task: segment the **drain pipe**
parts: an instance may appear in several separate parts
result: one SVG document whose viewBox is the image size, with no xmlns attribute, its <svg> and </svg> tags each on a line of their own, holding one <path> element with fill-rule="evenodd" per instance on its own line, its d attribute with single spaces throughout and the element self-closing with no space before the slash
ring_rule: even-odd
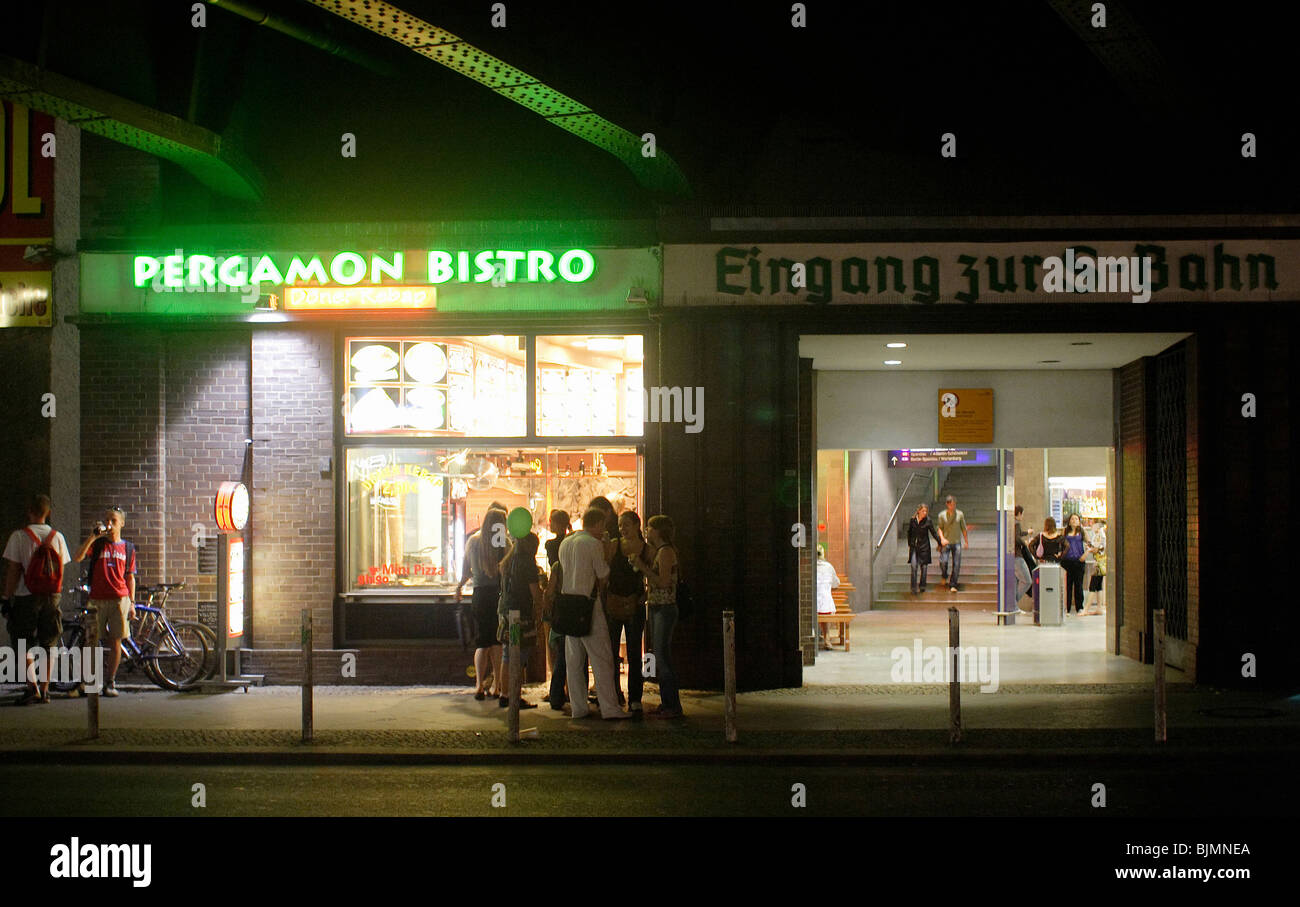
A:
<svg viewBox="0 0 1300 907">
<path fill-rule="evenodd" d="M 395 77 L 396 71 L 390 63 L 305 25 L 294 21 L 280 14 L 270 12 L 257 4 L 243 0 L 206 0 L 210 5 L 226 10 L 247 20 L 312 46 L 333 56 L 341 58 L 389 78 Z"/>
</svg>

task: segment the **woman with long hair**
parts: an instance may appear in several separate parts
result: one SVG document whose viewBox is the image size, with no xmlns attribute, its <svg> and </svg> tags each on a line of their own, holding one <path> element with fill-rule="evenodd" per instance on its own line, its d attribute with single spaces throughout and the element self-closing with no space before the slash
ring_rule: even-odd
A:
<svg viewBox="0 0 1300 907">
<path fill-rule="evenodd" d="M 500 588 L 500 565 L 507 552 L 508 536 L 506 529 L 507 516 L 503 510 L 490 509 L 485 513 L 480 529 L 466 542 L 464 575 L 456 591 L 456 602 L 460 603 L 463 585 L 469 578 L 473 580 L 472 611 L 476 628 L 476 645 L 474 660 L 476 684 L 475 699 L 482 701 L 489 695 L 500 696 L 504 686 L 501 676 L 501 647 L 496 637 L 497 625 L 497 610 Z M 496 691 L 488 691 L 484 686 L 490 666 Z"/>
<path fill-rule="evenodd" d="M 676 718 L 682 716 L 676 673 L 672 661 L 671 647 L 672 633 L 678 618 L 676 591 L 678 579 L 678 560 L 674 542 L 675 528 L 672 520 L 663 514 L 649 518 L 646 524 L 647 539 L 654 551 L 650 566 L 647 570 L 634 563 L 634 567 L 644 573 L 649 586 L 648 605 L 648 617 L 654 657 L 653 669 L 660 688 L 661 704 L 659 708 L 645 712 L 646 718 Z"/>
<path fill-rule="evenodd" d="M 498 638 L 503 649 L 509 642 L 509 612 L 516 609 L 520 616 L 521 640 L 521 674 L 527 667 L 529 653 L 536 643 L 537 618 L 541 611 L 542 593 L 540 582 L 540 570 L 536 562 L 540 538 L 534 533 L 530 532 L 514 544 L 501 562 L 501 590 L 498 609 Z M 497 685 L 499 690 L 498 701 L 501 708 L 509 705 L 508 677 L 503 676 Z M 536 708 L 535 704 L 520 699 L 520 709 Z M 507 684 L 507 689 L 501 690 L 503 684 Z"/>
<path fill-rule="evenodd" d="M 1083 610 L 1083 581 L 1085 570 L 1084 560 L 1088 546 L 1087 537 L 1082 527 L 1082 521 L 1079 513 L 1070 513 L 1064 535 L 1065 549 L 1062 556 L 1061 563 L 1066 575 L 1066 614 L 1070 613 L 1072 603 L 1076 614 L 1081 614 Z"/>
<path fill-rule="evenodd" d="M 628 678 L 627 708 L 633 712 L 640 712 L 644 679 L 641 672 L 641 660 L 646 619 L 646 594 L 645 581 L 634 565 L 639 563 L 642 568 L 649 567 L 648 546 L 642 531 L 640 518 L 634 511 L 628 510 L 620 514 L 614 554 L 611 560 L 605 607 L 615 670 L 615 683 L 619 688 L 620 704 L 623 698 L 619 676 L 619 639 L 626 633 Z"/>
<path fill-rule="evenodd" d="M 908 525 L 908 538 L 911 591 L 913 595 L 926 593 L 928 567 L 932 560 L 930 540 L 932 536 L 942 549 L 946 542 L 928 516 L 928 506 L 924 503 L 920 503 Z"/>
</svg>

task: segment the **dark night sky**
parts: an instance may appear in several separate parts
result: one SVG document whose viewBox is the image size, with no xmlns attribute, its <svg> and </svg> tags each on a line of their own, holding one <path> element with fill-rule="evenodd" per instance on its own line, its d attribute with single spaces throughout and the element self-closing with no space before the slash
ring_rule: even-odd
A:
<svg viewBox="0 0 1300 907">
<path fill-rule="evenodd" d="M 864 213 L 1157 213 L 1297 210 L 1293 27 L 1274 4 L 1125 4 L 1153 42 L 1171 89 L 1135 100 L 1046 2 L 847 4 L 810 0 L 808 29 L 790 28 L 790 2 L 653 4 L 507 1 L 508 28 L 489 27 L 489 2 L 399 0 L 398 7 L 444 27 L 583 102 L 635 134 L 652 131 L 686 174 L 696 196 L 686 204 L 716 211 L 743 204 L 790 212 L 810 206 Z M 164 192 L 165 218 L 173 221 L 412 220 L 650 215 L 665 201 L 641 189 L 619 161 L 455 73 L 299 0 L 258 0 L 389 61 L 396 73 L 387 78 L 210 7 L 198 121 L 238 142 L 267 180 L 266 200 L 258 207 L 215 198 L 168 164 Z M 47 52 L 48 68 L 177 115 L 186 112 L 196 43 L 187 1 L 131 0 L 109 4 L 59 0 Z M 12 5 L 0 13 L 13 27 L 0 30 L 0 52 L 35 61 L 41 5 Z M 1258 134 L 1260 158 L 1243 161 L 1238 150 L 1244 130 Z M 957 133 L 959 159 L 941 160 L 939 135 Z M 339 135 L 358 135 L 357 159 L 339 156 Z"/>
</svg>

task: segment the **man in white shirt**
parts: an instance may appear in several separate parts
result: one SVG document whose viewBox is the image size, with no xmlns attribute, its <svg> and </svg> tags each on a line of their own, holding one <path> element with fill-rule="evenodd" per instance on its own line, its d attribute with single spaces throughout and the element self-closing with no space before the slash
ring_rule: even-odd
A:
<svg viewBox="0 0 1300 907">
<path fill-rule="evenodd" d="M 3 593 L 11 643 L 16 647 L 20 638 L 24 640 L 27 647 L 27 690 L 17 704 L 24 705 L 32 701 L 49 702 L 49 677 L 48 672 L 38 686 L 32 649 L 39 646 L 48 649 L 59 644 L 62 628 L 59 606 L 60 594 L 34 596 L 26 586 L 25 575 L 28 564 L 36 550 L 53 531 L 54 537 L 50 544 L 65 567 L 71 560 L 65 538 L 48 524 L 52 500 L 44 494 L 33 496 L 28 509 L 28 526 L 12 533 L 2 553 L 6 564 Z"/>
<path fill-rule="evenodd" d="M 588 635 L 581 637 L 565 636 L 568 689 L 578 694 L 571 694 L 572 717 L 576 719 L 590 717 L 590 707 L 581 694 L 587 687 L 583 658 L 584 650 L 593 670 L 601 717 L 607 719 L 627 719 L 632 715 L 620 709 L 614 684 L 615 670 L 603 608 L 597 602 L 593 607 L 592 624 Z M 558 548 L 563 580 L 561 594 L 589 597 L 604 583 L 610 572 L 604 549 L 605 515 L 603 511 L 593 508 L 587 510 L 582 519 L 583 530 L 568 535 Z"/>
</svg>

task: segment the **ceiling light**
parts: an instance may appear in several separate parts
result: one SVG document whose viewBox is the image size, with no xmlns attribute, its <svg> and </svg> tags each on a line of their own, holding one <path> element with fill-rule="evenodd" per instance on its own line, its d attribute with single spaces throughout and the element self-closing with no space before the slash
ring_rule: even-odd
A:
<svg viewBox="0 0 1300 907">
<path fill-rule="evenodd" d="M 618 352 L 622 350 L 624 346 L 624 340 L 619 337 L 593 337 L 586 340 L 586 347 L 589 351 L 596 352 Z"/>
<path fill-rule="evenodd" d="M 891 349 L 901 349 L 907 347 L 907 343 L 903 342 L 888 342 L 885 346 Z"/>
<path fill-rule="evenodd" d="M 884 364 L 888 366 L 898 366 L 902 364 L 901 360 L 885 360 Z"/>
</svg>

